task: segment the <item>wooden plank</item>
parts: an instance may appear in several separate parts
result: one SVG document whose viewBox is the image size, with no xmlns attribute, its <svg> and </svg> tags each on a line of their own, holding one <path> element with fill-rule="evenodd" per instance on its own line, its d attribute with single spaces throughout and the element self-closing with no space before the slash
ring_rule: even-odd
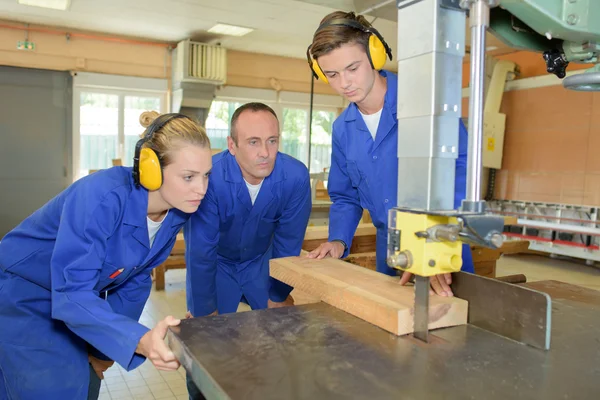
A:
<svg viewBox="0 0 600 400">
<path fill-rule="evenodd" d="M 496 261 L 483 261 L 481 262 L 474 262 L 474 270 L 476 275 L 482 276 L 490 278 L 496 278 Z"/>
<path fill-rule="evenodd" d="M 183 233 L 179 233 L 176 238 L 176 241 L 173 248 L 171 252 L 172 255 L 180 255 L 185 253 L 185 242 L 184 238 Z"/>
<path fill-rule="evenodd" d="M 475 264 L 479 262 L 495 261 L 499 259 L 502 253 L 500 249 L 493 249 L 477 246 L 471 246 L 472 257 Z"/>
<path fill-rule="evenodd" d="M 512 240 L 508 241 L 505 241 L 502 246 L 500 250 L 503 254 L 515 254 L 525 252 L 529 249 L 530 242 L 527 240 Z"/>
<path fill-rule="evenodd" d="M 413 286 L 399 286 L 397 277 L 392 277 L 338 260 L 328 258 L 321 260 L 314 260 L 303 257 L 289 257 L 270 260 L 271 276 L 323 301 L 397 335 L 413 333 L 414 293 Z M 467 302 L 457 298 L 449 298 L 432 295 L 430 301 L 429 328 L 432 329 L 463 324 L 467 323 Z"/>
<path fill-rule="evenodd" d="M 164 265 L 162 264 L 161 264 L 153 270 L 153 274 L 155 282 L 155 290 L 160 291 L 164 290 L 165 286 L 165 274 L 166 270 Z"/>
</svg>

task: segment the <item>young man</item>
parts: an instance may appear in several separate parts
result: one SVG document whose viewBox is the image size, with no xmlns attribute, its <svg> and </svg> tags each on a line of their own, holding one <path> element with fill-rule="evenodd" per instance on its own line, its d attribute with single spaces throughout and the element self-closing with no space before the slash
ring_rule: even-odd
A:
<svg viewBox="0 0 600 400">
<path fill-rule="evenodd" d="M 397 272 L 386 265 L 388 210 L 396 206 L 397 194 L 398 167 L 397 150 L 398 141 L 397 110 L 397 75 L 382 69 L 387 56 L 391 58 L 391 51 L 381 36 L 363 16 L 357 16 L 351 12 L 335 12 L 325 16 L 315 34 L 307 53 L 308 61 L 316 77 L 329 83 L 334 90 L 351 102 L 347 109 L 338 117 L 333 126 L 332 160 L 328 184 L 328 191 L 333 203 L 330 210 L 329 240 L 307 255 L 312 258 L 335 257 L 346 257 L 363 210 L 368 209 L 377 230 L 377 271 L 395 276 Z M 455 200 L 454 207 L 458 207 L 465 196 L 466 184 L 466 154 L 468 135 L 464 125 L 460 121 L 459 142 L 459 155 L 456 166 Z M 439 295 L 452 297 L 450 273 L 430 279 L 432 288 Z M 463 245 L 463 271 L 473 272 L 472 257 L 468 245 Z M 402 285 L 407 282 L 412 274 L 404 273 L 401 280 Z"/>
<path fill-rule="evenodd" d="M 211 180 L 207 193 L 199 209 L 190 219 L 185 227 L 188 309 L 193 316 L 203 316 L 217 311 L 221 314 L 237 311 L 240 300 L 247 301 L 253 310 L 292 304 L 288 297 L 291 287 L 269 277 L 269 259 L 299 255 L 311 210 L 310 186 L 308 169 L 299 161 L 285 154 L 278 154 L 280 132 L 277 116 L 269 106 L 261 103 L 249 103 L 240 107 L 234 112 L 231 122 L 231 134 L 228 138 L 228 150 L 214 156 Z"/>
<path fill-rule="evenodd" d="M 269 277 L 269 259 L 274 258 L 299 255 L 311 211 L 310 180 L 308 170 L 301 162 L 285 154 L 278 154 L 280 132 L 278 118 L 270 107 L 261 103 L 248 103 L 238 108 L 232 116 L 227 150 L 214 156 L 211 179 L 207 193 L 199 209 L 190 219 L 184 229 L 186 251 L 188 316 L 200 316 L 235 312 L 241 300 L 245 301 L 254 309 L 274 308 L 294 304 L 290 294 L 292 287 Z M 187 384 L 190 399 L 205 399 L 188 375 Z"/>
</svg>

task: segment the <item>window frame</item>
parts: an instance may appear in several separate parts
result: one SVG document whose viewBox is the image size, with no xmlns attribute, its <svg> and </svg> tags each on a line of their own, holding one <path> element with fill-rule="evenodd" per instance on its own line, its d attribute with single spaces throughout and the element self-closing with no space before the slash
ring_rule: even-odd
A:
<svg viewBox="0 0 600 400">
<path fill-rule="evenodd" d="M 297 102 L 277 102 L 270 98 L 259 98 L 267 96 L 261 96 L 263 90 L 257 91 L 257 99 L 248 99 L 246 91 L 244 97 L 234 97 L 233 95 L 223 96 L 216 96 L 213 101 L 217 102 L 239 103 L 243 104 L 252 101 L 260 101 L 274 109 L 280 124 L 280 132 L 283 132 L 283 125 L 284 121 L 283 114 L 284 109 L 296 109 L 306 111 L 305 128 L 306 126 L 305 140 L 308 145 L 304 150 L 299 160 L 305 164 L 310 170 L 310 163 L 308 157 L 310 143 L 309 130 L 308 128 L 310 123 L 310 104 L 304 104 Z M 337 117 L 339 116 L 341 107 L 328 106 L 322 105 L 313 106 L 313 113 L 320 112 L 331 112 Z M 282 138 L 280 142 L 284 142 Z"/>
<path fill-rule="evenodd" d="M 76 72 L 73 76 L 73 93 L 72 107 L 73 111 L 72 124 L 72 156 L 73 182 L 80 178 L 80 141 L 81 134 L 80 129 L 81 123 L 80 119 L 81 93 L 86 92 L 118 96 L 118 155 L 121 159 L 124 155 L 125 131 L 125 97 L 160 97 L 160 110 L 155 110 L 161 113 L 166 113 L 170 108 L 168 86 L 168 81 L 164 79 L 132 77 L 114 75 Z M 140 134 L 143 127 L 140 126 Z"/>
</svg>

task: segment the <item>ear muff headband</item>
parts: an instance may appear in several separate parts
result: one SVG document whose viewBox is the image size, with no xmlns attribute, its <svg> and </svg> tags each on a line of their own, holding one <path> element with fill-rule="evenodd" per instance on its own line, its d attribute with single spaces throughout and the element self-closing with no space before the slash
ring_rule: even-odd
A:
<svg viewBox="0 0 600 400">
<path fill-rule="evenodd" d="M 177 118 L 187 118 L 184 114 L 171 113 L 158 116 L 147 129 L 143 137 L 136 143 L 135 150 L 133 170 L 133 176 L 135 184 L 139 187 L 140 185 L 150 191 L 157 190 L 161 187 L 163 180 L 161 161 L 155 151 L 148 147 L 142 148 L 144 144 L 152 139 L 153 135 L 170 121 Z"/>
<path fill-rule="evenodd" d="M 391 49 L 382 36 L 374 27 L 367 27 L 354 20 L 348 19 L 335 19 L 320 25 L 314 35 L 323 29 L 330 26 L 345 26 L 359 30 L 370 34 L 367 55 L 372 68 L 379 71 L 384 67 L 387 57 L 392 60 L 392 53 Z M 310 51 L 312 44 L 307 49 L 307 60 L 315 78 L 320 79 L 328 84 L 328 80 L 318 64 L 317 60 L 312 58 Z"/>
</svg>

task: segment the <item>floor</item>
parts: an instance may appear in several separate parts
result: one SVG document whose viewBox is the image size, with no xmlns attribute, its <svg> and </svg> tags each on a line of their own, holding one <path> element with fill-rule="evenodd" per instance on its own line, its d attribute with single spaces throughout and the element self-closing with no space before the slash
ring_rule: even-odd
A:
<svg viewBox="0 0 600 400">
<path fill-rule="evenodd" d="M 109 369 L 105 374 L 101 389 L 100 400 L 150 399 L 181 400 L 188 399 L 185 381 L 185 373 L 182 367 L 176 372 L 165 372 L 156 370 L 151 363 L 147 362 L 136 370 L 127 372 L 117 365 Z M 516 274 L 525 274 L 528 281 L 549 280 L 556 280 L 593 289 L 600 290 L 600 268 L 588 266 L 583 262 L 565 258 L 554 259 L 547 257 L 535 255 L 502 256 L 497 265 L 497 276 L 502 276 Z M 149 327 L 154 326 L 157 321 L 169 315 L 182 318 L 185 313 L 185 270 L 170 270 L 166 275 L 166 290 L 157 292 L 152 290 L 150 299 L 146 305 L 140 322 Z M 240 311 L 248 310 L 241 306 Z"/>
</svg>

